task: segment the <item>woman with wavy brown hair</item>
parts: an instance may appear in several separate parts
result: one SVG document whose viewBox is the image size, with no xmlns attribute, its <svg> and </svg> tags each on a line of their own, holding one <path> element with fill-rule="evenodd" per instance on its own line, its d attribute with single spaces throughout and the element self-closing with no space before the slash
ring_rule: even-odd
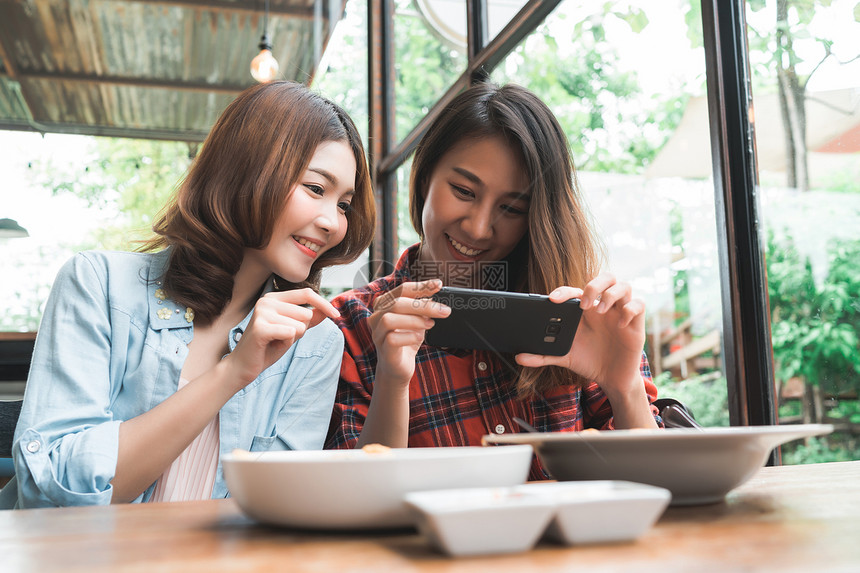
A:
<svg viewBox="0 0 860 573">
<path fill-rule="evenodd" d="M 632 296 L 631 286 L 600 270 L 600 246 L 591 228 L 565 135 L 550 109 L 530 91 L 519 86 L 479 83 L 459 94 L 435 119 L 418 145 L 412 165 L 410 184 L 410 214 L 421 241 L 404 251 L 392 274 L 342 295 L 332 302 L 342 314 L 337 320 L 346 338 L 343 366 L 328 447 L 346 449 L 375 441 L 392 447 L 479 445 L 485 434 L 519 431 L 513 418 L 523 418 L 541 431 L 657 427 L 656 393 L 644 354 L 644 303 Z M 545 294 L 558 303 L 579 296 L 583 312 L 573 345 L 565 356 L 505 355 L 483 350 L 459 350 L 435 347 L 425 342 L 425 332 L 451 311 L 428 297 L 456 278 L 460 286 Z M 508 271 L 501 285 L 495 273 L 483 274 L 488 265 Z M 548 477 L 535 459 L 531 480 Z"/>
<path fill-rule="evenodd" d="M 13 448 L 16 476 L 0 493 L 0 507 L 34 507 L 218 498 L 228 494 L 219 465 L 220 454 L 239 448 L 249 451 L 321 448 L 331 415 L 344 338 L 331 320 L 339 312 L 316 291 L 323 267 L 353 261 L 370 243 L 375 219 L 374 202 L 364 152 L 354 124 L 341 108 L 302 85 L 287 81 L 258 85 L 240 94 L 221 114 L 175 196 L 154 225 L 156 236 L 135 253 L 89 251 L 77 255 L 61 269 L 53 286 L 39 331 Z"/>
</svg>

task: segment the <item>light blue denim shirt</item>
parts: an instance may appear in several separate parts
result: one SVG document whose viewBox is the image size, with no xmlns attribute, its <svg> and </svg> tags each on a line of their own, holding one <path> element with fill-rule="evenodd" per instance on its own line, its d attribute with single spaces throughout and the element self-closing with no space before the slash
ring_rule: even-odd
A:
<svg viewBox="0 0 860 573">
<path fill-rule="evenodd" d="M 152 254 L 90 251 L 78 254 L 65 264 L 56 277 L 40 326 L 12 451 L 17 476 L 0 492 L 0 508 L 19 508 L 109 504 L 117 460 L 119 423 L 148 411 L 175 392 L 194 332 L 190 313 L 164 297 L 158 283 L 167 263 L 168 251 Z M 253 451 L 322 448 L 331 417 L 343 349 L 343 336 L 329 319 L 312 328 L 277 361 L 224 405 L 219 414 L 221 455 L 238 448 Z M 220 461 L 211 497 L 220 499 L 228 495 Z M 229 333 L 229 347 L 232 352 L 249 321 L 250 314 Z M 147 501 L 154 491 L 154 484 L 135 501 Z"/>
</svg>

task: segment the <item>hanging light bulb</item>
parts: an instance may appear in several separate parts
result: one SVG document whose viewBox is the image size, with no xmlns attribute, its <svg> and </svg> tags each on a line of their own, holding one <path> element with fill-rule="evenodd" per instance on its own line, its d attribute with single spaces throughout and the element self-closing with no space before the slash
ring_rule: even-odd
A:
<svg viewBox="0 0 860 573">
<path fill-rule="evenodd" d="M 279 70 L 279 65 L 277 61 L 271 53 L 272 45 L 267 34 L 268 23 L 269 1 L 266 0 L 265 5 L 263 32 L 259 46 L 260 53 L 251 60 L 250 70 L 251 74 L 254 79 L 261 83 L 272 81 L 276 76 Z"/>
<path fill-rule="evenodd" d="M 259 45 L 260 53 L 251 60 L 250 70 L 252 77 L 257 81 L 261 83 L 269 82 L 275 78 L 279 70 L 279 65 L 277 61 L 273 56 L 271 52 L 272 47 L 267 35 L 264 34 Z"/>
</svg>

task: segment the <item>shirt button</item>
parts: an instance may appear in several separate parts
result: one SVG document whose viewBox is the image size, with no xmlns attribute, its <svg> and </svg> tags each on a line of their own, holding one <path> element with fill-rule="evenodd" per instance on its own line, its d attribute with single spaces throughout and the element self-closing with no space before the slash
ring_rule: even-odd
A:
<svg viewBox="0 0 860 573">
<path fill-rule="evenodd" d="M 487 365 L 486 363 L 482 361 L 483 362 L 479 362 L 477 366 L 480 371 L 486 371 L 487 369 Z"/>
<path fill-rule="evenodd" d="M 31 453 L 35 453 L 39 451 L 41 445 L 39 441 L 33 440 L 35 441 L 30 441 L 26 446 L 27 451 Z"/>
<path fill-rule="evenodd" d="M 242 332 L 238 331 L 234 333 L 233 338 L 234 342 L 238 343 L 240 340 L 242 336 Z"/>
<path fill-rule="evenodd" d="M 503 424 L 497 424 L 495 427 L 495 433 L 497 434 L 501 434 L 505 433 L 506 430 Z"/>
</svg>

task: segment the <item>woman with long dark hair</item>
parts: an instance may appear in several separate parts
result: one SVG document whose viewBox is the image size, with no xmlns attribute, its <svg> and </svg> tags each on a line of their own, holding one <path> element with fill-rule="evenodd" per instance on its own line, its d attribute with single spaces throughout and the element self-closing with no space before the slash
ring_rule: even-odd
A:
<svg viewBox="0 0 860 573">
<path fill-rule="evenodd" d="M 339 296 L 333 302 L 342 315 L 336 319 L 346 338 L 341 379 L 327 448 L 348 448 L 376 442 L 392 447 L 479 445 L 484 434 L 519 431 L 513 417 L 523 418 L 541 431 L 657 427 L 656 393 L 644 354 L 644 303 L 632 296 L 631 286 L 600 270 L 601 248 L 590 225 L 565 135 L 553 114 L 543 102 L 524 87 L 480 83 L 459 94 L 433 122 L 417 147 L 410 178 L 410 212 L 421 242 L 405 250 L 391 275 Z M 547 294 L 557 303 L 579 296 L 583 313 L 572 347 L 565 356 L 505 355 L 481 350 L 454 350 L 427 345 L 423 338 L 435 319 L 445 317 L 451 311 L 428 297 L 455 278 L 478 288 Z M 499 266 L 506 276 L 503 284 L 482 272 L 490 266 Z M 531 478 L 547 477 L 536 460 Z"/>
</svg>

